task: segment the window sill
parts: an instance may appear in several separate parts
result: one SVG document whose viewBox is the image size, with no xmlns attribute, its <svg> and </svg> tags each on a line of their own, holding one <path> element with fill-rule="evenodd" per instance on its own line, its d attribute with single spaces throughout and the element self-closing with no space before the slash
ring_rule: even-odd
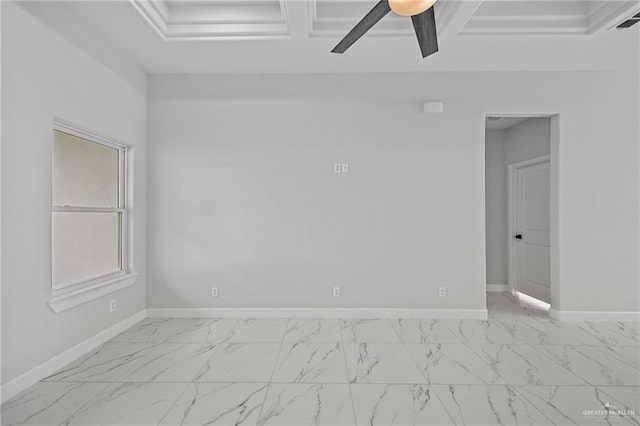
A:
<svg viewBox="0 0 640 426">
<path fill-rule="evenodd" d="M 56 294 L 50 299 L 48 303 L 52 310 L 57 313 L 63 312 L 72 308 L 91 301 L 106 295 L 123 289 L 132 286 L 135 282 L 138 275 L 136 272 L 115 277 L 111 277 L 97 283 L 74 290 L 65 292 L 62 294 Z"/>
</svg>

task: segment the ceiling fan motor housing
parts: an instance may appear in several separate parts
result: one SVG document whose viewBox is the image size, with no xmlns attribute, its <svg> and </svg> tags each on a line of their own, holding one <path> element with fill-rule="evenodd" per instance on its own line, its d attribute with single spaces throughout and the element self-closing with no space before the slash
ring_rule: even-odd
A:
<svg viewBox="0 0 640 426">
<path fill-rule="evenodd" d="M 427 10 L 435 4 L 436 0 L 389 0 L 389 5 L 392 11 L 397 14 L 401 16 L 414 16 L 419 14 Z"/>
</svg>

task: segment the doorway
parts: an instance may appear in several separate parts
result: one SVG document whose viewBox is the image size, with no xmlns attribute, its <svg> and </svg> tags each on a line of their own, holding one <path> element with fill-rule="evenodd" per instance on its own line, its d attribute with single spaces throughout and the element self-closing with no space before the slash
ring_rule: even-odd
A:
<svg viewBox="0 0 640 426">
<path fill-rule="evenodd" d="M 552 144 L 552 116 L 507 116 L 494 115 L 486 117 L 485 140 L 486 254 L 487 292 L 506 292 L 515 295 L 523 294 L 549 304 L 552 297 L 552 242 L 551 235 L 552 174 L 551 170 Z"/>
</svg>

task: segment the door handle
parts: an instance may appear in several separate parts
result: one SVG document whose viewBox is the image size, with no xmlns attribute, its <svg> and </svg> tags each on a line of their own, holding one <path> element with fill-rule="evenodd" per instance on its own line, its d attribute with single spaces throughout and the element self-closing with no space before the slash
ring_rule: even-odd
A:
<svg viewBox="0 0 640 426">
<path fill-rule="evenodd" d="M 515 237 L 515 239 L 517 239 L 521 240 L 523 238 L 522 234 L 516 234 Z"/>
</svg>

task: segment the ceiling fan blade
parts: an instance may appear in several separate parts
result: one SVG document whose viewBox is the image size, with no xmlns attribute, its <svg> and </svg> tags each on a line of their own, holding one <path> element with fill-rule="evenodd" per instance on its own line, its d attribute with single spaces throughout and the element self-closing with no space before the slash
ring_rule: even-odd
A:
<svg viewBox="0 0 640 426">
<path fill-rule="evenodd" d="M 334 53 L 343 53 L 379 21 L 387 14 L 391 11 L 388 0 L 380 0 L 350 32 L 336 45 L 332 51 Z"/>
<path fill-rule="evenodd" d="M 425 11 L 417 15 L 412 16 L 412 20 L 415 31 L 422 54 L 423 59 L 424 58 L 438 51 L 438 46 L 436 26 L 434 10 L 433 6 Z"/>
</svg>

